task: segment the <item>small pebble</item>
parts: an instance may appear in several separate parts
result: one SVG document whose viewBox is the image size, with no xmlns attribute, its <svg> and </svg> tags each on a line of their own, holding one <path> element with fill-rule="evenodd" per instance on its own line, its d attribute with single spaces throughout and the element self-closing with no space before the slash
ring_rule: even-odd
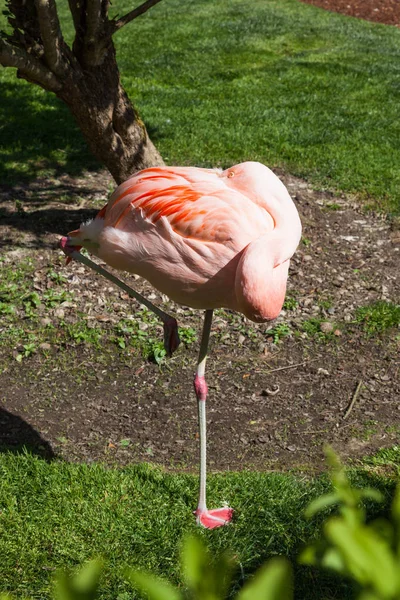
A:
<svg viewBox="0 0 400 600">
<path fill-rule="evenodd" d="M 319 368 L 318 370 L 318 374 L 322 374 L 328 376 L 329 376 L 329 371 L 325 370 L 327 369 Z"/>
<path fill-rule="evenodd" d="M 320 323 L 320 330 L 324 333 L 331 333 L 334 329 L 333 324 L 329 322 L 325 321 Z"/>
</svg>

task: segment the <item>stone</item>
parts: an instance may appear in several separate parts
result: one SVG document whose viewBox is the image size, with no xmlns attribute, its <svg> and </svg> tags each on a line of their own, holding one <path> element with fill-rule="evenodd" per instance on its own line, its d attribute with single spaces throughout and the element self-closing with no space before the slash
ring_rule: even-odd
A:
<svg viewBox="0 0 400 600">
<path fill-rule="evenodd" d="M 333 324 L 327 321 L 325 321 L 320 323 L 320 330 L 324 333 L 329 333 L 333 332 L 334 329 Z"/>
</svg>

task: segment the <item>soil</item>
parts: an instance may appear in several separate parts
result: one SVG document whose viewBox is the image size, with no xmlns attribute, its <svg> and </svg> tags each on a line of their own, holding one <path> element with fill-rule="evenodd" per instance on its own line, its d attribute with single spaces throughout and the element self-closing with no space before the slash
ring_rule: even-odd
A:
<svg viewBox="0 0 400 600">
<path fill-rule="evenodd" d="M 213 327 L 212 348 L 207 367 L 208 399 L 209 463 L 212 470 L 296 468 L 311 471 L 324 467 L 322 445 L 329 442 L 345 457 L 356 459 L 398 442 L 400 427 L 399 329 L 369 337 L 355 321 L 357 308 L 382 299 L 394 301 L 400 297 L 400 233 L 395 223 L 371 212 L 363 212 L 355 199 L 312 189 L 305 181 L 280 173 L 299 209 L 303 225 L 303 241 L 292 260 L 288 291 L 290 302 L 277 322 L 290 328 L 290 334 L 277 341 L 269 325 L 256 325 L 231 312 L 217 314 Z M 0 236 L 5 267 L 16 267 L 28 255 L 36 266 L 31 276 L 32 288 L 39 291 L 55 285 L 43 275 L 50 266 L 68 281 L 60 286 L 73 291 L 73 301 L 51 309 L 38 309 L 56 331 L 61 320 L 72 324 L 80 320 L 100 327 L 105 336 L 101 347 L 63 340 L 47 345 L 19 364 L 15 359 L 18 345 L 1 350 L 0 446 L 18 451 L 23 445 L 49 459 L 55 456 L 78 461 L 103 461 L 114 465 L 146 460 L 175 469 L 194 469 L 197 463 L 198 444 L 196 404 L 192 386 L 198 343 L 182 345 L 175 355 L 160 366 L 145 359 L 137 349 L 122 350 L 109 340 L 120 318 L 134 317 L 138 305 L 77 263 L 66 267 L 62 253 L 55 248 L 60 235 L 72 229 L 95 212 L 90 207 L 101 205 L 111 185 L 107 175 L 89 176 L 81 180 L 60 179 L 57 187 L 81 204 L 54 203 L 54 182 L 38 181 L 34 186 L 2 192 L 0 209 L 2 213 Z M 180 326 L 195 328 L 200 334 L 201 316 L 195 311 L 168 303 L 168 311 L 177 316 Z M 166 301 L 144 281 L 127 276 L 126 280 L 159 304 Z M 348 418 L 343 418 L 361 381 L 361 387 Z M 317 331 L 306 333 L 304 323 L 317 325 Z M 20 197 L 25 212 L 14 201 Z"/>
<path fill-rule="evenodd" d="M 400 4 L 399 0 L 301 0 L 301 1 L 332 11 L 367 20 L 400 27 Z"/>
<path fill-rule="evenodd" d="M 303 241 L 292 262 L 288 290 L 289 298 L 297 299 L 283 311 L 277 322 L 288 326 L 290 334 L 277 340 L 269 325 L 255 325 L 232 313 L 219 313 L 214 320 L 211 354 L 206 368 L 209 386 L 208 415 L 208 457 L 211 470 L 254 468 L 273 469 L 295 468 L 313 472 L 323 467 L 323 443 L 330 443 L 344 456 L 354 460 L 398 443 L 400 427 L 399 329 L 369 337 L 355 321 L 358 307 L 380 300 L 398 301 L 400 294 L 400 226 L 375 213 L 363 211 L 355 199 L 312 189 L 306 182 L 279 172 L 299 208 L 304 228 Z M 105 344 L 100 349 L 85 342 L 48 344 L 20 364 L 15 359 L 18 346 L 0 350 L 0 447 L 17 451 L 23 446 L 49 459 L 58 456 L 68 460 L 95 461 L 117 464 L 146 460 L 171 468 L 192 469 L 197 465 L 198 443 L 196 406 L 192 386 L 197 344 L 182 345 L 175 355 L 160 366 L 143 358 L 138 350 L 123 351 L 107 341 L 119 319 L 134 315 L 137 308 L 128 298 L 79 265 L 66 266 L 56 246 L 59 237 L 95 213 L 94 209 L 102 205 L 112 182 L 106 174 L 88 175 L 80 179 L 64 177 L 56 181 L 41 181 L 0 193 L 0 247 L 6 266 L 16 266 L 28 255 L 33 261 L 32 290 L 51 286 L 42 274 L 50 266 L 66 277 L 68 288 L 74 290 L 74 300 L 42 314 L 55 329 L 61 317 L 67 324 L 82 319 L 103 328 Z M 400 24 L 399 0 L 306 0 L 323 8 L 396 26 Z M 168 310 L 176 315 L 181 325 L 200 331 L 201 317 L 197 312 L 168 303 Z M 142 279 L 124 278 L 158 303 L 167 301 Z M 70 203 L 54 202 L 55 189 L 59 197 L 68 196 Z M 305 331 L 305 325 L 321 322 L 314 333 Z"/>
</svg>

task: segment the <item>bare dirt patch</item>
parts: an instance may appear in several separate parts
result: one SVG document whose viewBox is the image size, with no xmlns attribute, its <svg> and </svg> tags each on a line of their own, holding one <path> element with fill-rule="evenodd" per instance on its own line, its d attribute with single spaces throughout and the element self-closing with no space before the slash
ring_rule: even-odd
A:
<svg viewBox="0 0 400 600">
<path fill-rule="evenodd" d="M 291 264 L 287 306 L 274 325 L 254 325 L 235 313 L 217 313 L 213 329 L 213 345 L 208 365 L 209 462 L 212 469 L 278 469 L 294 467 L 311 471 L 323 466 L 322 443 L 330 442 L 346 457 L 356 458 L 397 443 L 400 431 L 399 329 L 395 327 L 383 334 L 368 336 L 356 319 L 358 308 L 380 300 L 396 302 L 400 296 L 400 233 L 395 223 L 371 212 L 362 212 L 354 199 L 312 190 L 304 181 L 281 174 L 298 207 L 304 227 L 302 243 Z M 125 334 L 126 348 L 120 348 L 115 331 L 121 321 L 134 317 L 138 307 L 121 293 L 78 264 L 67 266 L 56 244 L 59 237 L 75 227 L 101 205 L 111 185 L 107 175 L 76 181 L 68 179 L 68 197 L 79 198 L 79 205 L 54 201 L 57 192 L 49 182 L 38 182 L 35 187 L 4 190 L 0 206 L 2 269 L 17 269 L 28 256 L 34 263 L 27 277 L 29 288 L 40 294 L 67 289 L 73 298 L 56 305 L 40 305 L 34 309 L 35 320 L 17 307 L 19 332 L 7 345 L 0 346 L 0 446 L 16 450 L 23 445 L 49 458 L 58 455 L 69 460 L 99 460 L 119 464 L 146 459 L 173 468 L 192 469 L 197 463 L 197 416 L 192 381 L 198 343 L 183 344 L 174 357 L 159 366 L 145 358 Z M 201 314 L 169 303 L 169 311 L 177 316 L 181 326 L 201 330 Z M 79 325 L 102 336 L 97 345 L 87 338 L 67 336 L 68 328 Z M 144 281 L 126 276 L 135 287 L 159 303 L 167 301 Z M 32 355 L 16 361 L 27 335 L 39 336 Z M 139 317 L 142 334 L 151 329 L 161 340 L 161 330 Z M 348 419 L 342 419 L 360 381 L 362 387 Z M 66 278 L 61 284 L 46 276 L 49 269 Z M 0 335 L 9 335 L 10 322 L 0 326 Z"/>
<path fill-rule="evenodd" d="M 328 10 L 371 21 L 391 25 L 400 26 L 400 4 L 398 0 L 300 0 L 307 3 L 315 5 Z"/>
</svg>

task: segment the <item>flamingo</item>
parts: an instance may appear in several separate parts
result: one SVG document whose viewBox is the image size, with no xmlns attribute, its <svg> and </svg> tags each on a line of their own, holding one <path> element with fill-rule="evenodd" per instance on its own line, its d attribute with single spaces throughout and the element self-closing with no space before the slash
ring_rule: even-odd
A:
<svg viewBox="0 0 400 600">
<path fill-rule="evenodd" d="M 164 322 L 164 344 L 169 355 L 178 347 L 179 339 L 176 320 L 78 251 L 83 246 L 113 268 L 137 274 L 150 282 L 154 287 L 177 303 L 206 311 L 194 384 L 198 407 L 200 448 L 200 468 L 199 499 L 195 515 L 199 525 L 212 529 L 232 522 L 233 509 L 228 506 L 208 511 L 206 501 L 206 402 L 208 390 L 205 375 L 207 352 L 214 308 L 225 308 L 238 311 L 254 322 L 271 321 L 279 315 L 284 301 L 290 259 L 298 246 L 301 234 L 301 222 L 296 208 L 285 186 L 271 170 L 258 162 L 245 162 L 224 170 L 189 167 L 161 167 L 149 168 L 135 174 L 115 190 L 106 206 L 90 221 L 61 239 L 60 245 L 69 260 L 76 259 L 108 278 L 157 314 Z"/>
</svg>

